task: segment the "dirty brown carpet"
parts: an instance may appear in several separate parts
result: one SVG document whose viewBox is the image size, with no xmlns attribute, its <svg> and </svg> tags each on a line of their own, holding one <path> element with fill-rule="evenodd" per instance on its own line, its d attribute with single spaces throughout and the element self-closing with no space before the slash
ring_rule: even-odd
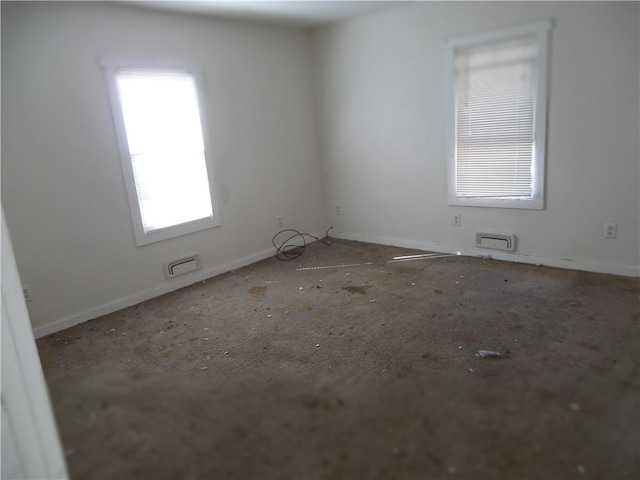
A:
<svg viewBox="0 0 640 480">
<path fill-rule="evenodd" d="M 38 340 L 38 344 L 72 479 L 628 479 L 639 478 L 639 378 L 638 373 L 639 279 L 452 256 L 401 258 L 425 252 L 334 239 L 330 246 L 314 242 L 299 259 L 284 263 L 272 258 Z M 476 353 L 482 349 L 500 352 L 500 358 L 483 358 Z"/>
</svg>

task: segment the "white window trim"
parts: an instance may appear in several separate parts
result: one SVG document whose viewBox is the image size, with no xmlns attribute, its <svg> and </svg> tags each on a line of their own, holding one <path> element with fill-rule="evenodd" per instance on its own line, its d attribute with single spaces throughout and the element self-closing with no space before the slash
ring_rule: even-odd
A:
<svg viewBox="0 0 640 480">
<path fill-rule="evenodd" d="M 204 101 L 204 83 L 200 70 L 189 65 L 178 65 L 173 62 L 169 63 L 144 60 L 101 59 L 100 63 L 103 69 L 107 85 L 123 172 L 128 201 L 131 215 L 137 247 L 216 227 L 221 225 L 218 205 L 208 131 Z M 116 85 L 116 72 L 120 69 L 133 69 L 166 71 L 173 71 L 191 74 L 195 80 L 198 97 L 198 104 L 201 122 L 205 158 L 213 216 L 209 218 L 201 219 L 147 232 L 144 229 L 138 199 L 121 104 Z"/>
<path fill-rule="evenodd" d="M 453 38 L 446 41 L 447 107 L 447 156 L 448 178 L 448 205 L 530 209 L 545 209 L 544 198 L 546 143 L 549 46 L 549 33 L 553 26 L 553 21 L 549 19 L 504 29 Z M 456 125 L 455 82 L 454 66 L 455 52 L 459 48 L 504 41 L 531 35 L 535 35 L 539 50 L 538 65 L 536 76 L 535 116 L 534 123 L 535 149 L 533 161 L 532 197 L 524 199 L 504 198 L 472 198 L 456 196 L 456 141 L 455 137 Z"/>
</svg>

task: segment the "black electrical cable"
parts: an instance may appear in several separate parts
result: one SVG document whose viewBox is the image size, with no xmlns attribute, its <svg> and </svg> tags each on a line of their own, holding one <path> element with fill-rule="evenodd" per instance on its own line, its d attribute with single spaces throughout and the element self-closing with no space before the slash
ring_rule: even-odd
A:
<svg viewBox="0 0 640 480">
<path fill-rule="evenodd" d="M 272 242 L 277 251 L 277 258 L 282 261 L 292 260 L 301 256 L 304 252 L 306 248 L 306 242 L 305 237 L 310 237 L 327 245 L 331 245 L 329 238 L 329 231 L 333 228 L 332 226 L 325 232 L 325 237 L 321 239 L 307 233 L 302 233 L 294 229 L 284 229 L 274 235 Z M 286 239 L 278 244 L 276 244 L 276 238 L 287 232 L 290 235 Z M 296 243 L 290 243 L 295 239 L 299 241 Z"/>
</svg>

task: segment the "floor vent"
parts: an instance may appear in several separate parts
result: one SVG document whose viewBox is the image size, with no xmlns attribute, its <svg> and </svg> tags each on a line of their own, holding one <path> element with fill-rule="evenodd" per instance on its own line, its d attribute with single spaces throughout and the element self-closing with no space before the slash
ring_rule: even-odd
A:
<svg viewBox="0 0 640 480">
<path fill-rule="evenodd" d="M 192 256 L 186 257 L 167 264 L 165 272 L 168 278 L 180 275 L 182 275 L 200 268 L 200 263 L 198 254 Z"/>
<path fill-rule="evenodd" d="M 516 239 L 515 235 L 510 235 L 490 233 L 476 233 L 476 247 L 497 250 L 512 251 L 512 252 L 516 250 Z"/>
</svg>

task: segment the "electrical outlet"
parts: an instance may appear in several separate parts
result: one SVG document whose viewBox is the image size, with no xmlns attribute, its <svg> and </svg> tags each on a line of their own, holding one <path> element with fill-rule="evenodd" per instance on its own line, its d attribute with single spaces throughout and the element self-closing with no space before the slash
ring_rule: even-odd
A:
<svg viewBox="0 0 640 480">
<path fill-rule="evenodd" d="M 336 205 L 335 209 L 336 215 L 340 215 L 340 206 L 338 205 Z"/>
<path fill-rule="evenodd" d="M 610 239 L 615 239 L 617 236 L 617 224 L 613 223 L 605 223 L 605 238 Z"/>
<path fill-rule="evenodd" d="M 26 302 L 28 303 L 33 301 L 33 296 L 30 285 L 27 284 L 22 287 L 24 297 Z"/>
<path fill-rule="evenodd" d="M 277 217 L 278 221 L 278 227 L 283 227 L 283 219 L 281 215 L 280 215 Z"/>
<path fill-rule="evenodd" d="M 455 226 L 460 226 L 461 224 L 461 214 L 459 213 L 455 213 L 453 216 L 452 221 L 452 225 Z"/>
</svg>

